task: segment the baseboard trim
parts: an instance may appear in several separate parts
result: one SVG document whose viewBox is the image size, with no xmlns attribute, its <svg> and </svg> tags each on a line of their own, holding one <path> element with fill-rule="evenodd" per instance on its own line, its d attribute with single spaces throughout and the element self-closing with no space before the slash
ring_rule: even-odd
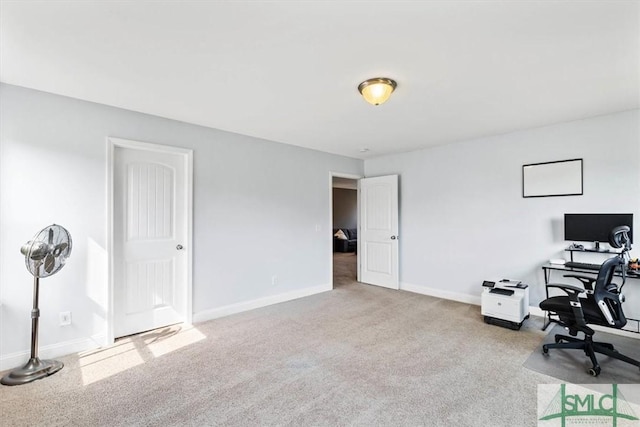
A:
<svg viewBox="0 0 640 427">
<path fill-rule="evenodd" d="M 477 296 L 442 290 L 419 285 L 417 285 L 406 283 L 400 283 L 400 289 L 406 291 L 435 297 L 475 305 L 481 305 L 481 297 Z M 640 333 L 632 332 L 613 328 L 601 327 L 597 325 L 589 325 L 596 331 L 603 332 L 611 334 L 623 336 L 636 339 L 640 339 Z M 547 313 L 537 306 L 529 306 L 529 312 L 530 316 L 545 317 Z M 545 330 L 548 332 L 552 326 L 551 325 Z"/>
<path fill-rule="evenodd" d="M 332 290 L 331 283 L 275 295 L 244 302 L 238 303 L 200 312 L 193 315 L 193 323 L 205 321 L 270 305 L 288 301 Z M 70 354 L 94 349 L 105 346 L 107 342 L 105 334 L 100 334 L 90 337 L 76 339 L 39 347 L 38 356 L 43 359 L 48 359 L 60 357 Z M 22 366 L 27 362 L 30 356 L 30 350 L 26 350 L 8 354 L 0 357 L 0 372 Z"/>
<path fill-rule="evenodd" d="M 432 288 L 420 285 L 416 285 L 404 282 L 400 282 L 400 288 L 401 290 L 445 299 L 475 305 L 481 305 L 481 300 L 480 296 L 472 295 Z"/>
<path fill-rule="evenodd" d="M 193 314 L 193 323 L 197 323 L 206 321 L 267 306 L 297 299 L 332 290 L 331 283 L 312 287 L 310 287 L 298 290 L 238 303 L 198 312 Z"/>
<path fill-rule="evenodd" d="M 537 306 L 530 306 L 529 309 L 530 315 L 531 315 L 539 317 L 544 317 L 546 316 L 546 312 L 541 309 Z"/>
<path fill-rule="evenodd" d="M 469 304 L 481 306 L 481 297 L 479 296 L 472 295 L 432 288 L 424 286 L 405 283 L 400 283 L 400 289 L 406 291 L 435 297 Z M 529 306 L 529 314 L 533 316 L 543 317 L 547 314 L 537 306 Z"/>
<path fill-rule="evenodd" d="M 91 337 L 81 338 L 76 339 L 39 347 L 38 350 L 38 357 L 42 359 L 48 359 L 60 357 L 79 352 L 95 349 L 103 346 L 106 341 L 106 334 L 99 334 Z M 26 350 L 5 355 L 0 358 L 0 371 L 8 370 L 22 366 L 28 361 L 31 354 L 31 350 Z"/>
</svg>

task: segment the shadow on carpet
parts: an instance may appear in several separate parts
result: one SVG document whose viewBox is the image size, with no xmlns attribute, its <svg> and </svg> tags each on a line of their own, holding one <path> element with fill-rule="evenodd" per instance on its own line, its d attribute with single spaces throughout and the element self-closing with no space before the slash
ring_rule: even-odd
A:
<svg viewBox="0 0 640 427">
<path fill-rule="evenodd" d="M 523 364 L 525 368 L 556 378 L 565 382 L 576 384 L 635 384 L 640 383 L 640 368 L 601 354 L 595 354 L 601 367 L 601 374 L 597 377 L 590 376 L 588 369 L 592 367 L 590 359 L 582 350 L 564 349 L 550 349 L 548 355 L 542 354 L 542 344 L 553 343 L 556 334 L 568 335 L 567 331 L 561 326 L 556 324 L 540 344 Z M 640 340 L 601 332 L 595 332 L 594 340 L 600 342 L 607 342 L 613 344 L 616 350 L 622 354 L 640 361 Z M 582 338 L 581 332 L 578 337 Z"/>
</svg>

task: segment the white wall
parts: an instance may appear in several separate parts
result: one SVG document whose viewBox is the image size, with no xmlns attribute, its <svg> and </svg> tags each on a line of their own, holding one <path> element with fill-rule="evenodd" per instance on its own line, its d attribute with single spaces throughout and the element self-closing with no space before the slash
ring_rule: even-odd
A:
<svg viewBox="0 0 640 427">
<path fill-rule="evenodd" d="M 0 85 L 0 304 L 0 370 L 21 363 L 30 346 L 30 315 L 33 277 L 26 271 L 19 247 L 43 227 L 53 222 L 63 225 L 71 232 L 74 242 L 72 257 L 59 273 L 41 281 L 41 313 L 40 348 L 43 356 L 80 350 L 103 342 L 106 334 L 107 258 L 106 250 L 107 228 L 107 136 L 194 149 L 194 238 L 193 271 L 194 319 L 200 320 L 278 300 L 330 288 L 331 221 L 330 216 L 330 173 L 363 174 L 363 161 L 267 141 L 8 85 Z M 58 313 L 71 310 L 73 318 L 72 326 L 59 327 Z M 270 284 L 273 274 L 278 276 L 277 285 Z"/>
<path fill-rule="evenodd" d="M 540 266 L 551 258 L 568 256 L 563 250 L 568 245 L 563 238 L 563 214 L 567 212 L 585 213 L 634 212 L 637 248 L 633 253 L 640 256 L 640 112 L 636 110 L 627 112 L 480 139 L 403 154 L 387 156 L 365 161 L 365 175 L 369 177 L 388 174 L 400 174 L 400 276 L 401 288 L 478 303 L 483 279 L 515 278 L 531 285 L 531 304 L 536 306 L 544 295 L 544 281 Z M 522 164 L 568 159 L 584 158 L 584 196 L 522 198 Z M 625 310 L 640 314 L 640 295 L 630 298 Z M 632 281 L 625 289 L 627 294 L 640 291 L 640 281 Z"/>
</svg>

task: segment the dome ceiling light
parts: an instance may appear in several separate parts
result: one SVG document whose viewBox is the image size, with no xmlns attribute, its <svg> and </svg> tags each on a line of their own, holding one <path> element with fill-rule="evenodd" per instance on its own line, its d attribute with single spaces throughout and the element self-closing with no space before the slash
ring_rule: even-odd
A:
<svg viewBox="0 0 640 427">
<path fill-rule="evenodd" d="M 373 105 L 379 105 L 388 100 L 391 94 L 397 86 L 397 84 L 394 80 L 387 78 L 371 78 L 359 84 L 358 89 L 366 101 Z"/>
</svg>

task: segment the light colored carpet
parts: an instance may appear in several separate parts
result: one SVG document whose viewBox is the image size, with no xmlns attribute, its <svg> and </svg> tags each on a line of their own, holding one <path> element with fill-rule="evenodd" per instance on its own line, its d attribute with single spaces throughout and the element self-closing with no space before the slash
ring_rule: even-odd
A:
<svg viewBox="0 0 640 427">
<path fill-rule="evenodd" d="M 524 363 L 525 367 L 570 383 L 577 384 L 640 384 L 640 369 L 630 364 L 599 354 L 595 354 L 601 367 L 601 374 L 597 377 L 592 377 L 587 370 L 593 366 L 589 358 L 582 350 L 566 349 L 549 349 L 549 355 L 542 355 L 542 342 Z M 597 331 L 594 337 L 595 341 L 611 343 L 622 354 L 640 361 L 640 340 Z M 543 343 L 554 343 L 555 334 L 569 335 L 562 326 L 555 324 L 545 339 Z M 580 332 L 578 339 L 584 337 Z"/>
<path fill-rule="evenodd" d="M 24 386 L 0 387 L 0 424 L 9 426 L 53 426 L 60 425 L 101 426 L 310 425 L 533 426 L 537 424 L 536 400 L 538 383 L 559 383 L 553 378 L 524 368 L 522 364 L 543 339 L 542 319 L 530 318 L 519 332 L 483 323 L 479 307 L 410 293 L 355 283 L 355 254 L 336 254 L 336 284 L 333 291 L 186 327 L 174 326 L 123 339 L 110 348 L 64 356 L 65 369 L 50 377 Z"/>
</svg>

